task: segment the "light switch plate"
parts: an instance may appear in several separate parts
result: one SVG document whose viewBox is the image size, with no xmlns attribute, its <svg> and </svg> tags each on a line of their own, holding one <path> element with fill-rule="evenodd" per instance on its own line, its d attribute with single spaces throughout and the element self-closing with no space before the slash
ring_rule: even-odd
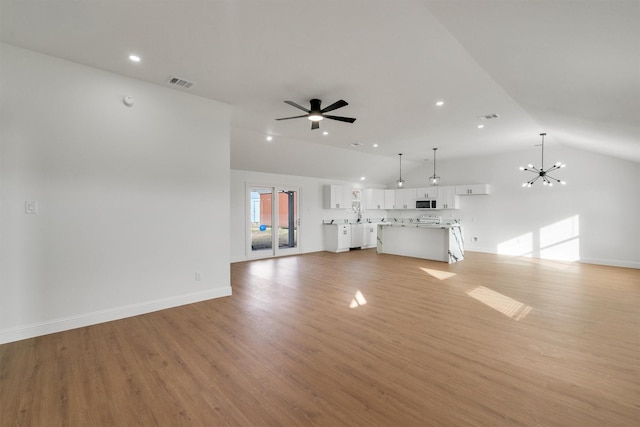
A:
<svg viewBox="0 0 640 427">
<path fill-rule="evenodd" d="M 25 213 L 30 214 L 36 214 L 38 209 L 37 201 L 25 201 Z"/>
</svg>

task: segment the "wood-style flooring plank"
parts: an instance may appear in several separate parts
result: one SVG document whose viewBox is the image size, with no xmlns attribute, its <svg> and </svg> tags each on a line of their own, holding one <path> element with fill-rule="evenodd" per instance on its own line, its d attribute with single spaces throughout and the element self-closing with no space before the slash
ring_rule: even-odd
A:
<svg viewBox="0 0 640 427">
<path fill-rule="evenodd" d="M 0 346 L 0 426 L 16 426 L 532 426 L 640 426 L 640 270 L 467 252 L 464 262 L 450 264 L 390 255 L 377 255 L 374 249 L 337 254 L 325 252 L 231 264 L 232 296 L 8 344 Z"/>
</svg>

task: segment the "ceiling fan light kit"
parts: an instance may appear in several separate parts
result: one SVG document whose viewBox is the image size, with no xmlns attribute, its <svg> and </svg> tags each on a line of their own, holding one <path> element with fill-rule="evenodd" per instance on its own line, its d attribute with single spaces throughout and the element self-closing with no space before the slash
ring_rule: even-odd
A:
<svg viewBox="0 0 640 427">
<path fill-rule="evenodd" d="M 349 123 L 353 123 L 357 119 L 348 117 L 330 115 L 324 114 L 326 113 L 348 105 L 347 101 L 340 100 L 324 108 L 321 108 L 321 100 L 317 99 L 310 99 L 310 108 L 308 109 L 292 101 L 283 101 L 286 103 L 307 113 L 306 115 L 295 116 L 275 119 L 278 120 L 285 120 L 305 117 L 312 122 L 311 127 L 312 130 L 319 128 L 319 122 L 325 118 Z"/>
<path fill-rule="evenodd" d="M 555 163 L 554 165 L 546 170 L 544 168 L 544 138 L 547 133 L 541 133 L 540 135 L 542 139 L 541 148 L 541 166 L 539 169 L 530 164 L 526 167 L 520 167 L 520 170 L 536 173 L 536 176 L 530 180 L 522 184 L 523 187 L 531 187 L 538 179 L 542 179 L 543 185 L 551 187 L 554 183 L 566 184 L 566 182 L 550 176 L 549 173 L 565 167 L 567 165 L 560 162 Z"/>
</svg>

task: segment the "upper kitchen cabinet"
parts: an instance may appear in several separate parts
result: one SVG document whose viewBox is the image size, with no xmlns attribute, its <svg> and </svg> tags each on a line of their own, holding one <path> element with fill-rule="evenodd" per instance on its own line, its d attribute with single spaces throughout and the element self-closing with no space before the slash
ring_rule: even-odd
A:
<svg viewBox="0 0 640 427">
<path fill-rule="evenodd" d="M 437 205 L 438 209 L 459 209 L 459 198 L 457 194 L 457 187 L 450 186 L 448 187 L 439 187 L 437 201 Z"/>
<path fill-rule="evenodd" d="M 455 187 L 455 191 L 457 195 L 486 195 L 490 194 L 489 184 L 474 184 L 470 185 L 460 185 Z"/>
<path fill-rule="evenodd" d="M 392 190 L 384 190 L 384 209 L 395 209 L 395 201 L 396 199 L 395 194 L 395 190 L 390 189 Z"/>
<path fill-rule="evenodd" d="M 438 188 L 440 187 L 434 186 L 430 187 L 418 188 L 416 189 L 417 195 L 417 200 L 430 200 L 437 199 L 438 197 Z"/>
<path fill-rule="evenodd" d="M 363 191 L 363 198 L 364 210 L 385 209 L 385 189 L 372 189 L 370 188 Z"/>
<path fill-rule="evenodd" d="M 345 186 L 341 185 L 325 185 L 323 188 L 323 209 L 350 209 L 352 204 L 351 199 L 351 193 Z"/>
<path fill-rule="evenodd" d="M 415 188 L 411 188 L 409 189 L 401 189 L 395 190 L 395 209 L 416 209 L 417 192 Z"/>
</svg>

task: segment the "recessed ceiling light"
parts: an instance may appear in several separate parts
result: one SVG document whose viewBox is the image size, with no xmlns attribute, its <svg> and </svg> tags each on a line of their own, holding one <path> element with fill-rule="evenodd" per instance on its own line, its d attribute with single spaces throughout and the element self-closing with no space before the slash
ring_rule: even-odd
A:
<svg viewBox="0 0 640 427">
<path fill-rule="evenodd" d="M 360 179 L 362 181 L 366 179 L 363 175 Z"/>
<path fill-rule="evenodd" d="M 436 106 L 440 106 L 444 105 L 444 101 L 438 101 L 437 103 L 436 101 Z"/>
<path fill-rule="evenodd" d="M 373 148 L 376 148 L 380 145 L 377 144 L 373 144 Z"/>
<path fill-rule="evenodd" d="M 130 54 L 129 57 L 130 61 L 135 62 L 140 62 L 141 60 L 142 59 L 138 56 L 134 54 Z"/>
<path fill-rule="evenodd" d="M 480 129 L 484 128 L 484 125 L 482 124 L 480 124 L 476 126 L 478 127 L 476 128 Z"/>
<path fill-rule="evenodd" d="M 272 141 L 273 139 L 273 137 L 271 136 L 267 136 L 266 139 L 268 141 Z"/>
<path fill-rule="evenodd" d="M 323 131 L 323 135 L 325 135 L 325 136 L 329 134 L 328 131 Z"/>
</svg>

